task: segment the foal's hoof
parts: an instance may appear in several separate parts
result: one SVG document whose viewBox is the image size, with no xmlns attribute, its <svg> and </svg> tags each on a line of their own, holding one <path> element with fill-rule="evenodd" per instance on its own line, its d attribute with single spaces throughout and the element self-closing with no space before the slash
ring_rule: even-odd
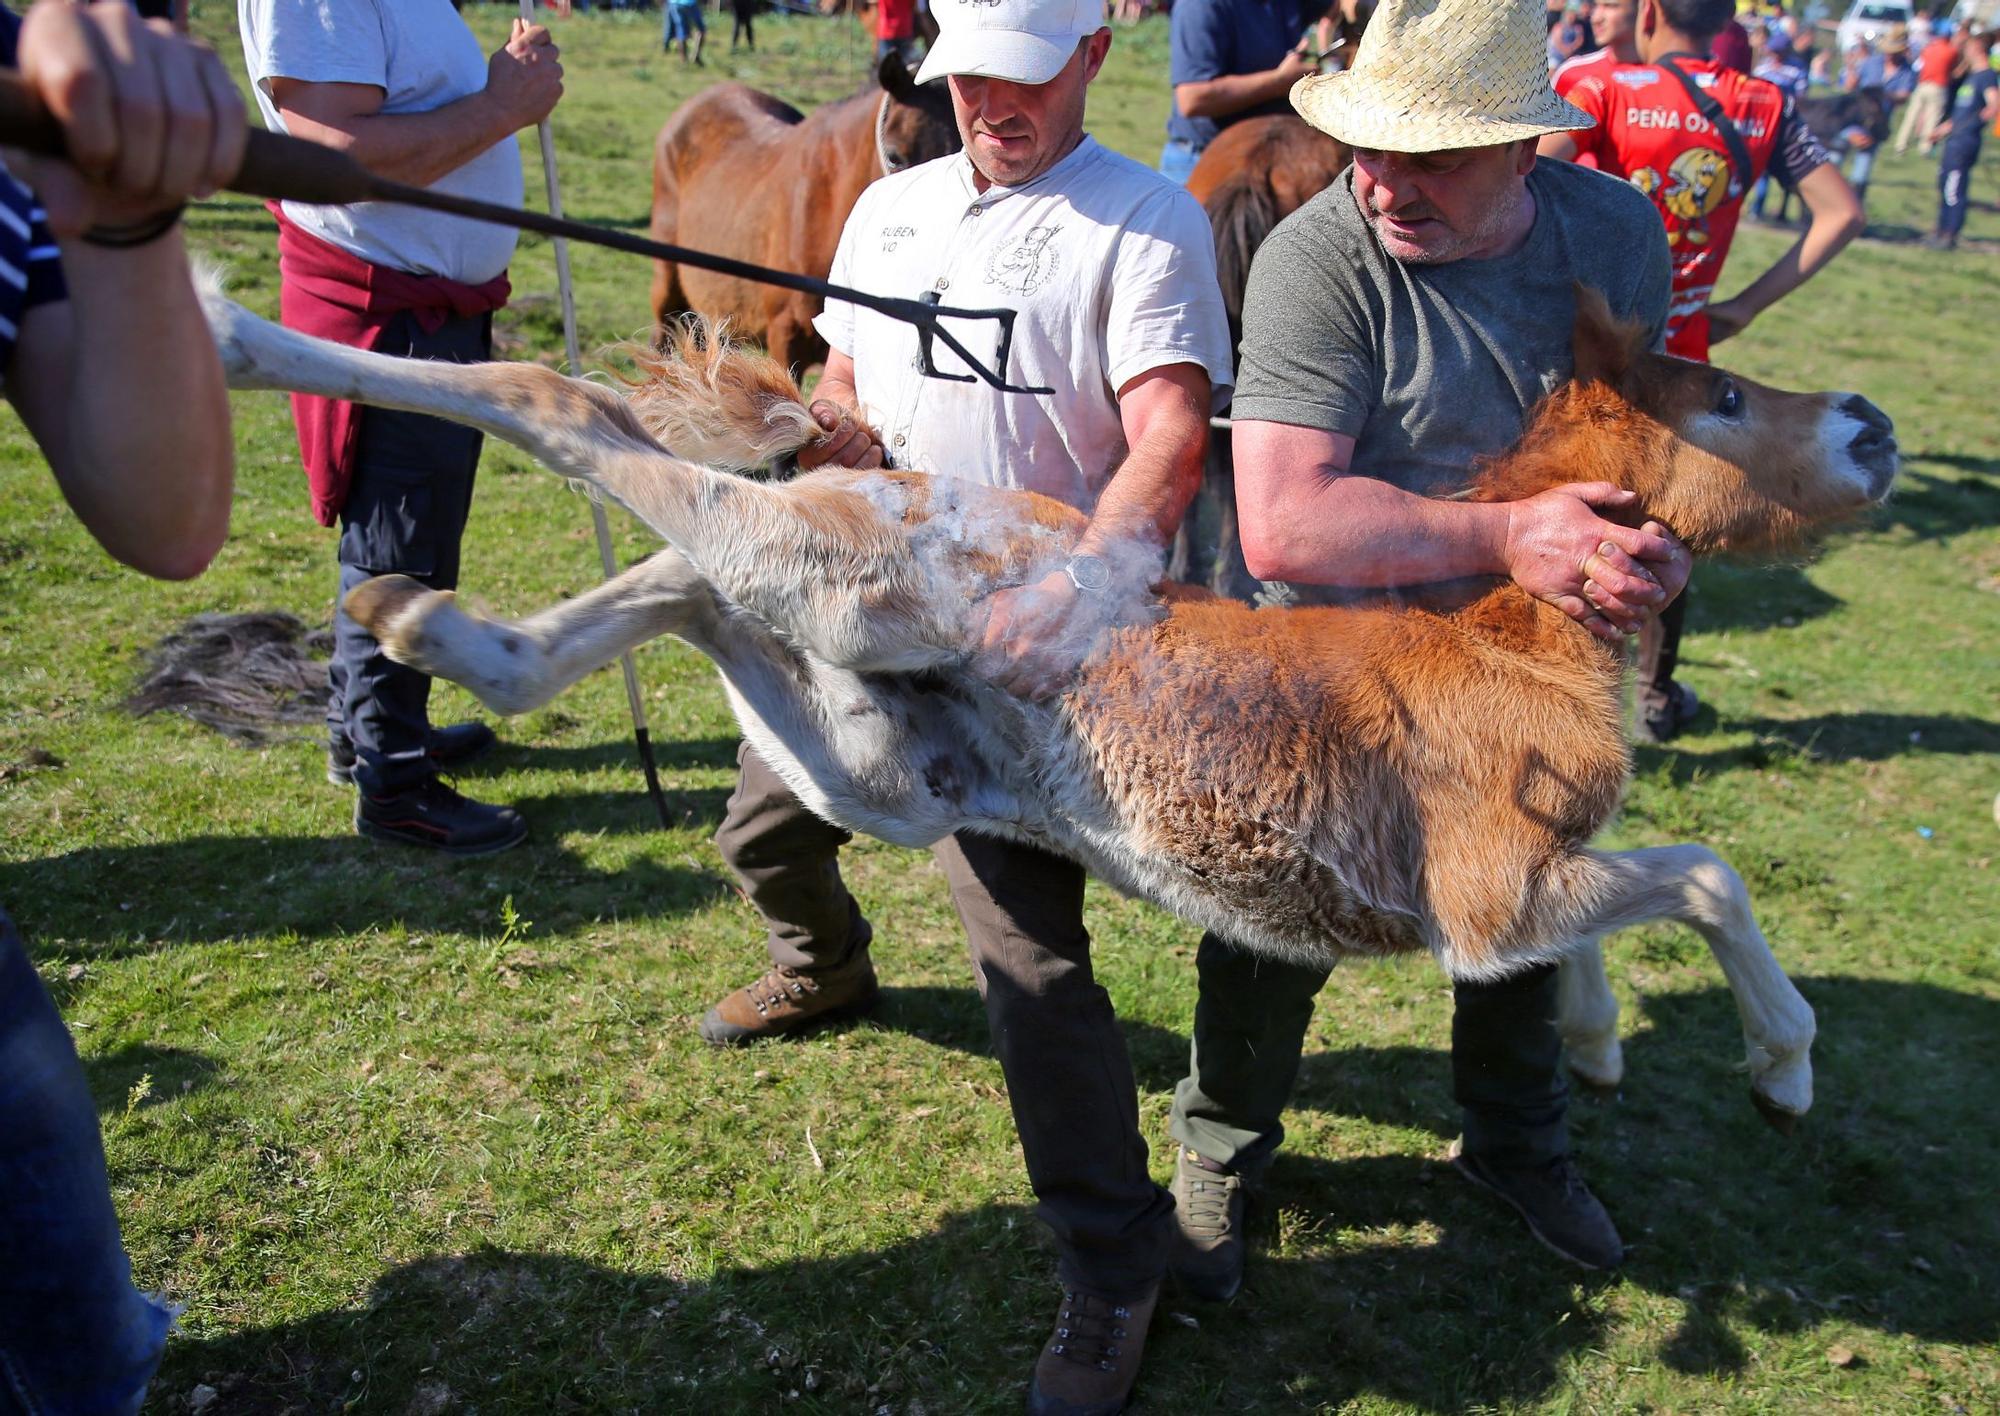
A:
<svg viewBox="0 0 2000 1416">
<path fill-rule="evenodd" d="M 345 598 L 344 607 L 349 615 L 379 640 L 385 639 L 390 626 L 417 601 L 435 592 L 408 576 L 393 574 L 372 578 L 355 587 Z"/>
<path fill-rule="evenodd" d="M 1800 1118 L 1798 1113 L 1783 1108 L 1753 1088 L 1752 1101 L 1759 1113 L 1769 1125 L 1781 1135 L 1790 1136 L 1796 1132 Z"/>
</svg>

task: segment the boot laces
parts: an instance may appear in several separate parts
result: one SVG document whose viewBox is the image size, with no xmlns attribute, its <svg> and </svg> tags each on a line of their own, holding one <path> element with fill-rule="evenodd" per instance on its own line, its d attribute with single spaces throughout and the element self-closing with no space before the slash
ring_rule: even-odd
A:
<svg viewBox="0 0 2000 1416">
<path fill-rule="evenodd" d="M 749 987 L 751 1000 L 761 1015 L 789 1000 L 800 1001 L 808 995 L 819 991 L 819 982 L 810 975 L 802 974 L 784 966 L 775 966 Z"/>
<path fill-rule="evenodd" d="M 1184 1226 L 1187 1230 L 1204 1238 L 1217 1238 L 1227 1235 L 1232 1225 L 1231 1204 L 1242 1182 L 1240 1177 L 1232 1174 L 1218 1174 L 1189 1164 L 1190 1173 L 1185 1188 L 1186 1200 Z"/>
<path fill-rule="evenodd" d="M 1049 1351 L 1065 1360 L 1106 1372 L 1115 1371 L 1122 1350 L 1120 1344 L 1127 1336 L 1131 1311 L 1128 1306 L 1085 1292 L 1066 1287 L 1063 1307 L 1058 1317 L 1055 1338 Z"/>
</svg>

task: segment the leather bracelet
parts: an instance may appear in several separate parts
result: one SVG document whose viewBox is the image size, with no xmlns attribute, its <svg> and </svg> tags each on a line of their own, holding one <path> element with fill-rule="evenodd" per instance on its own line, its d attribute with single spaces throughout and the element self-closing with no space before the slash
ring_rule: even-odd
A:
<svg viewBox="0 0 2000 1416">
<path fill-rule="evenodd" d="M 95 226 L 81 233 L 81 240 L 103 248 L 120 249 L 137 247 L 154 241 L 176 226 L 180 221 L 185 209 L 185 204 L 178 204 L 170 209 L 138 221 L 116 226 Z"/>
</svg>

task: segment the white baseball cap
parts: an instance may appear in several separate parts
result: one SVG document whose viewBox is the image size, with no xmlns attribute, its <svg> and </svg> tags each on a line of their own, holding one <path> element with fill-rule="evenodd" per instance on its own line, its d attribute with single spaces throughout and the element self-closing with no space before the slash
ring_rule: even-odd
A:
<svg viewBox="0 0 2000 1416">
<path fill-rule="evenodd" d="M 916 75 L 920 83 L 955 74 L 994 78 L 1036 86 L 1051 81 L 1068 62 L 1082 39 L 1105 27 L 1103 0 L 932 0 L 931 11 L 941 31 Z"/>
</svg>

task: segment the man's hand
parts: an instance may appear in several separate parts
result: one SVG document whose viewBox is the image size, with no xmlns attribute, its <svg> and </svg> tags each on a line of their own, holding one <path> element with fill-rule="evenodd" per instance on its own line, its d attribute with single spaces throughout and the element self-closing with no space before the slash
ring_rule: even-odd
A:
<svg viewBox="0 0 2000 1416">
<path fill-rule="evenodd" d="M 1711 344 L 1722 342 L 1742 332 L 1753 320 L 1757 312 L 1739 298 L 1709 304 L 1705 309 L 1709 325 L 1709 339 Z"/>
<path fill-rule="evenodd" d="M 247 128 L 244 104 L 218 57 L 206 46 L 176 35 L 168 21 L 143 21 L 126 5 L 77 6 L 44 0 L 27 15 L 19 40 L 19 75 L 66 130 L 69 162 L 9 151 L 6 161 L 13 173 L 37 192 L 56 235 L 73 236 L 91 227 L 128 225 L 219 189 L 240 167 Z"/>
<path fill-rule="evenodd" d="M 886 452 L 877 432 L 838 403 L 828 400 L 815 400 L 808 409 L 825 433 L 822 437 L 798 451 L 795 462 L 802 471 L 809 471 L 828 464 L 860 469 L 880 468 L 886 465 Z"/>
<path fill-rule="evenodd" d="M 1298 49 L 1289 51 L 1280 62 L 1270 73 L 1275 81 L 1282 83 L 1286 91 L 1300 78 L 1318 73 L 1318 65 L 1310 55 Z"/>
<path fill-rule="evenodd" d="M 485 96 L 504 117 L 512 131 L 538 124 L 552 112 L 563 92 L 559 50 L 546 27 L 530 24 L 516 17 L 508 43 L 490 57 Z"/>
<path fill-rule="evenodd" d="M 1616 509 L 1633 505 L 1636 495 L 1608 483 L 1565 484 L 1510 505 L 1503 560 L 1511 577 L 1531 594 L 1558 607 L 1603 639 L 1615 643 L 1624 634 L 1636 633 L 1647 616 L 1657 612 L 1684 588 L 1691 565 L 1689 553 L 1654 521 L 1636 530 L 1601 518 L 1592 508 Z"/>
<path fill-rule="evenodd" d="M 1064 571 L 1054 571 L 1036 583 L 998 591 L 985 600 L 986 621 L 974 661 L 975 669 L 999 688 L 1018 697 L 1039 700 L 1057 695 L 1082 661 L 1108 621 L 1108 603 L 1101 594 L 1080 592 Z"/>
</svg>

